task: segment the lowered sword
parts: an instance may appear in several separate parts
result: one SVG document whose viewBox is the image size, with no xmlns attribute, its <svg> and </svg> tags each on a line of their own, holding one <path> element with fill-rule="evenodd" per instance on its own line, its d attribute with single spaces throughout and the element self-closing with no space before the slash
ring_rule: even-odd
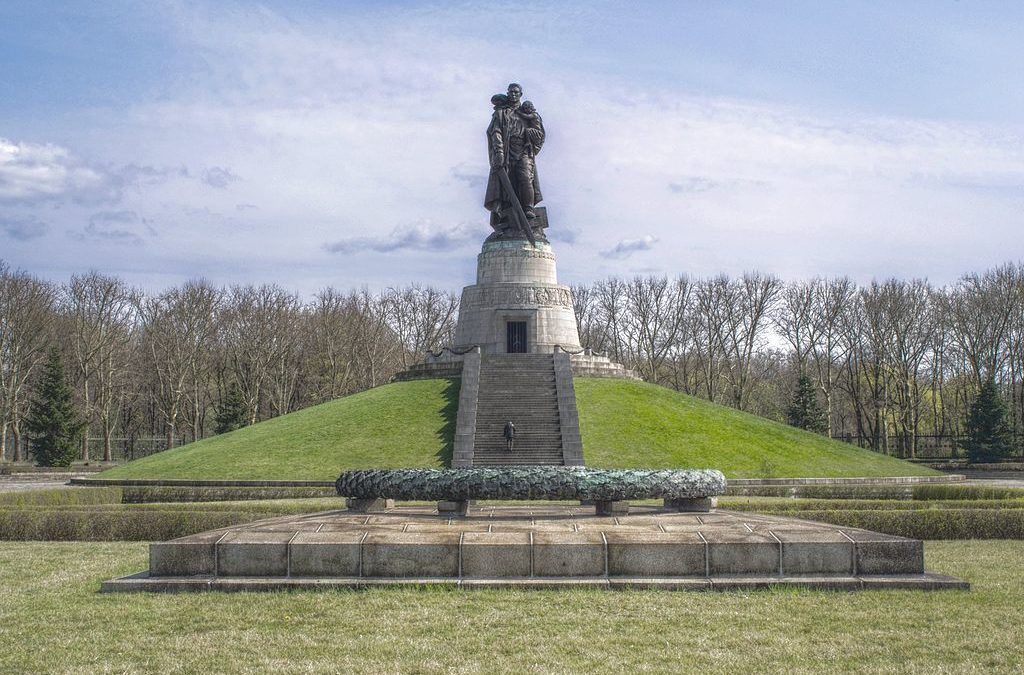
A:
<svg viewBox="0 0 1024 675">
<path fill-rule="evenodd" d="M 525 235 L 535 249 L 536 247 L 536 242 L 530 225 L 518 197 L 512 187 L 511 181 L 505 167 L 501 165 L 498 169 L 499 180 L 503 188 L 509 197 L 512 207 L 513 217 L 521 233 Z"/>
</svg>

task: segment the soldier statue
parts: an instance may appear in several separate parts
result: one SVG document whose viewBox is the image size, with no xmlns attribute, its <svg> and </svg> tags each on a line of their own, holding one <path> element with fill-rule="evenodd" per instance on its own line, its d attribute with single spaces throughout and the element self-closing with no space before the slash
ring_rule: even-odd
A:
<svg viewBox="0 0 1024 675">
<path fill-rule="evenodd" d="M 524 236 L 533 243 L 537 234 L 535 230 L 547 225 L 537 223 L 536 205 L 543 200 L 537 175 L 535 159 L 545 140 L 543 121 L 531 102 L 522 100 L 522 88 L 518 83 L 508 85 L 507 94 L 494 95 L 491 100 L 494 107 L 491 122 L 487 130 L 489 161 L 491 169 L 486 189 L 484 205 L 491 213 L 491 225 L 500 236 L 518 238 Z"/>
</svg>

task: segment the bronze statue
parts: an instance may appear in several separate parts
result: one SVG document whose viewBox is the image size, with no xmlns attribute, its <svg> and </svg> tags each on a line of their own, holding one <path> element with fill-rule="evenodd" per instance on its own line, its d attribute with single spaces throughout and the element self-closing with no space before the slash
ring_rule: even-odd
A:
<svg viewBox="0 0 1024 675">
<path fill-rule="evenodd" d="M 489 158 L 491 170 L 486 190 L 484 204 L 491 213 L 491 224 L 498 234 L 512 238 L 525 237 L 534 243 L 537 229 L 547 226 L 537 222 L 537 204 L 543 199 L 537 177 L 535 158 L 544 143 L 545 135 L 542 119 L 531 102 L 522 100 L 522 88 L 518 83 L 508 85 L 507 95 L 497 94 L 490 99 L 494 109 L 487 133 Z"/>
</svg>

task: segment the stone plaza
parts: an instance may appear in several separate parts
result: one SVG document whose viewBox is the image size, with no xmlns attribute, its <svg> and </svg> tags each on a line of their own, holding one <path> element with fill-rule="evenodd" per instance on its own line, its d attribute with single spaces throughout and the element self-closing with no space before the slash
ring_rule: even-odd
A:
<svg viewBox="0 0 1024 675">
<path fill-rule="evenodd" d="M 925 571 L 922 541 L 793 519 L 722 511 L 701 514 L 681 513 L 653 506 L 634 506 L 628 515 L 597 517 L 592 506 L 536 505 L 471 507 L 467 518 L 442 514 L 432 507 L 404 506 L 367 514 L 337 511 L 278 518 L 208 532 L 150 545 L 150 571 L 104 582 L 103 591 L 178 591 L 355 588 L 397 585 L 455 585 L 466 588 L 485 587 L 547 588 L 584 585 L 611 589 L 641 587 L 671 590 L 745 590 L 783 586 L 832 590 L 895 589 L 965 589 L 967 582 Z"/>
</svg>

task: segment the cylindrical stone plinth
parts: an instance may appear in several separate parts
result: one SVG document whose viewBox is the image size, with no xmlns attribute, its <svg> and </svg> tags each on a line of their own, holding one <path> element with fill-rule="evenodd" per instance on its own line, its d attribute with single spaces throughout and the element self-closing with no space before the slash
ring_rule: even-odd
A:
<svg viewBox="0 0 1024 675">
<path fill-rule="evenodd" d="M 525 241 L 514 240 L 490 242 L 484 244 L 482 252 L 478 255 L 477 286 L 484 285 L 509 283 L 557 285 L 555 261 L 555 256 L 549 243 L 538 242 L 535 248 Z"/>
<path fill-rule="evenodd" d="M 485 243 L 478 259 L 477 284 L 463 288 L 455 341 L 456 349 L 465 349 L 478 344 L 484 354 L 509 353 L 509 322 L 525 327 L 525 351 L 529 353 L 552 353 L 557 345 L 569 351 L 577 351 L 581 348 L 569 288 L 557 284 L 554 254 L 549 243 L 539 242 L 535 248 L 526 241 L 506 240 Z"/>
</svg>

